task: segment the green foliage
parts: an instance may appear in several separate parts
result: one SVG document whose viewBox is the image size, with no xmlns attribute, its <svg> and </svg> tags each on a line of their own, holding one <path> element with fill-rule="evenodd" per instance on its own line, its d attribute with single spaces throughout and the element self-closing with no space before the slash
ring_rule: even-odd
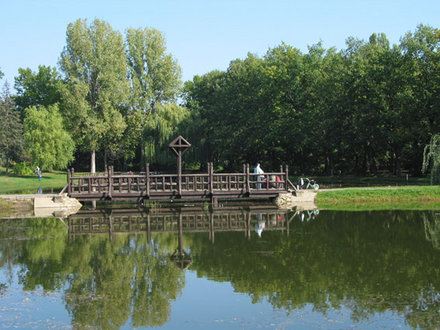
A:
<svg viewBox="0 0 440 330">
<path fill-rule="evenodd" d="M 427 172 L 428 168 L 431 168 L 431 183 L 436 185 L 440 184 L 440 134 L 436 134 L 431 137 L 430 144 L 425 146 L 423 158 L 422 170 L 423 174 Z"/>
<path fill-rule="evenodd" d="M 29 176 L 33 175 L 33 169 L 32 167 L 27 165 L 26 162 L 15 163 L 13 170 L 13 172 L 15 175 L 24 176 Z"/>
<path fill-rule="evenodd" d="M 183 122 L 189 117 L 189 113 L 187 109 L 183 107 L 169 103 L 157 106 L 155 112 L 147 116 L 144 129 L 143 138 L 145 142 L 145 154 L 146 162 L 156 165 L 169 166 L 175 166 L 176 159 L 174 154 L 169 151 L 168 145 L 171 141 L 173 139 L 179 135 L 180 129 Z"/>
<path fill-rule="evenodd" d="M 127 69 L 125 51 L 122 35 L 118 32 L 113 30 L 108 23 L 95 19 L 89 27 L 86 20 L 79 20 L 68 25 L 67 30 L 66 45 L 61 55 L 60 65 L 67 81 L 67 87 L 62 90 L 63 97 L 62 112 L 68 120 L 69 128 L 78 144 L 82 150 L 93 152 L 101 148 L 106 152 L 114 147 L 121 138 L 126 126 L 125 119 L 121 112 L 123 106 L 127 104 L 129 84 L 126 78 Z M 91 167 L 95 166 L 93 157 Z"/>
<path fill-rule="evenodd" d="M 177 63 L 170 54 L 166 54 L 166 46 L 165 41 L 159 30 L 146 28 L 144 29 L 128 29 L 126 34 L 128 73 L 131 83 L 131 107 L 136 110 L 150 111 L 154 111 L 156 103 L 157 104 L 175 101 L 176 97 L 180 90 L 181 84 L 181 70 Z"/>
<path fill-rule="evenodd" d="M 62 83 L 61 78 L 56 69 L 48 66 L 39 66 L 37 74 L 28 68 L 26 69 L 18 68 L 19 75 L 15 79 L 15 84 L 14 86 L 17 92 L 14 98 L 18 110 L 20 111 L 22 120 L 25 118 L 25 109 L 32 106 L 48 106 L 60 102 L 61 98 L 61 87 Z"/>
<path fill-rule="evenodd" d="M 73 154 L 75 146 L 74 142 L 69 133 L 64 129 L 63 120 L 58 109 L 58 105 L 52 105 L 52 106 L 36 108 L 37 107 L 31 107 L 26 110 L 26 117 L 24 121 L 26 148 L 30 156 L 32 163 L 45 170 L 60 169 L 66 168 L 69 162 L 73 160 Z"/>
<path fill-rule="evenodd" d="M 313 45 L 304 53 L 284 43 L 268 51 L 262 59 L 250 54 L 243 60 L 233 60 L 225 72 L 214 71 L 185 84 L 185 103 L 192 115 L 193 134 L 190 139 L 201 163 L 207 160 L 217 162 L 224 167 L 238 169 L 243 162 L 252 163 L 259 159 L 264 168 L 278 168 L 280 164 L 288 163 L 293 174 L 314 173 L 331 175 L 340 171 L 360 175 L 386 170 L 395 175 L 400 175 L 402 169 L 408 169 L 414 175 L 420 174 L 420 164 L 423 153 L 423 146 L 438 127 L 440 115 L 440 66 L 438 66 L 440 38 L 439 29 L 419 25 L 415 32 L 406 34 L 399 45 L 391 45 L 384 34 L 372 34 L 368 41 L 348 38 L 345 50 L 324 49 L 320 43 Z"/>
<path fill-rule="evenodd" d="M 7 172 L 12 161 L 20 161 L 23 157 L 23 127 L 20 118 L 19 112 L 15 108 L 14 100 L 11 98 L 8 85 L 5 82 L 3 92 L 0 98 L 0 123 L 1 121 L 0 130 L 0 162 L 6 166 L 6 172 Z"/>
</svg>

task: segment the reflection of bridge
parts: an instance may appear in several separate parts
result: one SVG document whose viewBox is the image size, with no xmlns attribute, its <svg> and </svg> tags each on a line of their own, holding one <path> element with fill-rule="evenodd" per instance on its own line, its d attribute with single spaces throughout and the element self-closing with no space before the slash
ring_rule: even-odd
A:
<svg viewBox="0 0 440 330">
<path fill-rule="evenodd" d="M 133 233 L 146 232 L 150 242 L 152 232 L 171 232 L 175 233 L 192 232 L 208 232 L 211 240 L 214 241 L 214 232 L 238 231 L 244 232 L 245 236 L 250 238 L 256 224 L 264 225 L 264 231 L 279 230 L 289 234 L 289 224 L 296 213 L 281 210 L 273 206 L 263 206 L 235 207 L 217 208 L 212 211 L 208 211 L 202 207 L 183 207 L 179 209 L 164 208 L 150 209 L 130 209 L 92 210 L 80 211 L 76 214 L 70 215 L 68 219 L 69 239 L 79 235 L 105 233 L 109 234 L 112 240 L 114 234 L 121 233 Z"/>
</svg>

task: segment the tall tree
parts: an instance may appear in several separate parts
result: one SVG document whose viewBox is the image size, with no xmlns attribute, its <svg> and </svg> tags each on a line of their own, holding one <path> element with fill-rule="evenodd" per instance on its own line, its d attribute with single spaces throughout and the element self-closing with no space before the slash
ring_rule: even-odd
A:
<svg viewBox="0 0 440 330">
<path fill-rule="evenodd" d="M 127 29 L 126 36 L 128 69 L 131 86 L 131 106 L 133 110 L 153 111 L 156 104 L 175 101 L 181 87 L 181 70 L 175 59 L 171 55 L 166 53 L 166 44 L 161 32 L 155 29 L 146 29 Z"/>
<path fill-rule="evenodd" d="M 6 166 L 6 171 L 7 173 L 12 161 L 18 161 L 22 159 L 23 145 L 23 129 L 19 112 L 16 110 L 14 102 L 10 94 L 9 86 L 7 82 L 5 82 L 0 100 L 0 158 Z"/>
<path fill-rule="evenodd" d="M 158 118 L 150 118 L 150 115 L 167 103 L 174 103 L 181 88 L 181 69 L 172 55 L 167 53 L 165 40 L 160 31 L 153 29 L 144 28 L 146 29 L 128 29 L 126 33 L 126 46 L 127 52 L 128 74 L 131 86 L 129 113 L 127 119 L 131 123 L 125 132 L 123 142 L 136 141 L 139 143 L 129 146 L 124 143 L 123 149 L 140 147 L 141 155 L 141 167 L 143 167 L 145 160 L 145 154 L 146 142 L 141 133 L 150 126 L 146 121 L 154 121 Z M 141 129 L 132 129 L 134 121 L 132 119 L 141 124 Z M 145 133 L 148 135 L 157 134 L 156 130 Z M 169 111 L 173 111 L 174 107 L 168 107 Z M 168 136 L 168 132 L 164 132 L 164 136 Z M 147 147 L 150 151 L 152 147 Z"/>
<path fill-rule="evenodd" d="M 61 77 L 55 68 L 51 68 L 50 66 L 38 66 L 38 72 L 33 72 L 30 68 L 25 69 L 21 68 L 18 69 L 19 75 L 15 79 L 15 83 L 14 87 L 17 92 L 14 98 L 17 108 L 21 111 L 22 121 L 25 116 L 25 109 L 31 106 L 39 107 L 40 106 L 48 106 L 60 102 L 61 98 L 61 86 L 62 82 Z"/>
<path fill-rule="evenodd" d="M 108 23 L 95 19 L 89 27 L 86 20 L 78 20 L 67 27 L 66 45 L 61 55 L 60 64 L 62 70 L 66 77 L 67 87 L 63 89 L 63 112 L 68 119 L 69 127 L 73 134 L 75 141 L 83 151 L 89 151 L 91 155 L 91 173 L 96 172 L 95 157 L 96 151 L 103 147 L 105 153 L 110 145 L 121 138 L 126 126 L 124 118 L 121 111 L 127 107 L 129 86 L 126 77 L 127 69 L 125 51 L 122 35 L 118 32 L 113 30 Z"/>
<path fill-rule="evenodd" d="M 63 123 L 63 119 L 59 111 L 58 104 L 46 106 L 42 106 L 38 108 L 34 107 L 27 108 L 26 115 L 24 122 L 24 129 L 25 145 L 33 164 L 37 165 L 43 169 L 49 170 L 56 169 L 62 169 L 66 168 L 69 162 L 73 160 L 74 142 L 70 135 L 65 129 Z"/>
</svg>

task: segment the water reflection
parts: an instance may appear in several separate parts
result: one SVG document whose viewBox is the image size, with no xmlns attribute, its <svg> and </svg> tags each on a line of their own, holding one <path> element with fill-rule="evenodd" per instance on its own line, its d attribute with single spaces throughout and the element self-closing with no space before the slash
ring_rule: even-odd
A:
<svg viewBox="0 0 440 330">
<path fill-rule="evenodd" d="M 57 219 L 7 220 L 0 221 L 0 270 L 6 274 L 19 266 L 19 283 L 24 290 L 43 288 L 48 291 L 62 291 L 65 307 L 75 327 L 118 328 L 128 323 L 133 327 L 161 326 L 167 323 L 171 316 L 171 303 L 182 295 L 185 284 L 185 269 L 196 272 L 198 277 L 229 282 L 235 291 L 250 296 L 254 305 L 266 300 L 276 309 L 286 311 L 286 316 L 311 304 L 323 317 L 314 323 L 321 324 L 330 311 L 344 308 L 350 310 L 352 323 L 367 325 L 370 318 L 390 311 L 399 315 L 410 328 L 431 328 L 440 324 L 440 279 L 438 271 L 440 264 L 440 216 L 438 212 L 404 211 L 349 212 L 311 211 L 282 211 L 275 209 L 245 208 L 227 208 L 214 211 L 190 207 L 183 209 L 123 209 L 83 211 L 66 219 L 64 224 Z M 10 276 L 3 276 L 0 288 L 3 292 L 11 286 Z M 256 230 L 264 222 L 261 238 Z"/>
<path fill-rule="evenodd" d="M 82 210 L 68 217 L 69 238 L 73 239 L 79 235 L 103 233 L 108 233 L 111 241 L 119 233 L 147 233 L 148 242 L 151 242 L 151 232 L 173 232 L 182 234 L 184 232 L 208 232 L 210 241 L 215 242 L 215 232 L 231 232 L 240 231 L 244 233 L 245 237 L 250 238 L 253 227 L 258 228 L 262 227 L 269 231 L 276 230 L 289 233 L 289 224 L 294 216 L 303 212 L 298 210 L 291 211 L 279 209 L 275 206 L 263 206 L 249 206 L 245 207 L 235 206 L 219 208 L 212 210 L 199 206 L 176 208 L 132 209 L 102 209 Z M 256 230 L 257 234 L 261 237 L 262 230 Z"/>
</svg>

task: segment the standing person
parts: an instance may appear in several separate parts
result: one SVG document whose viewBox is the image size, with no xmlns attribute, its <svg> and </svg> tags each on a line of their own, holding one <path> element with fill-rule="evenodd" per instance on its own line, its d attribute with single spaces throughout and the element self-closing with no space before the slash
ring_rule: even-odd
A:
<svg viewBox="0 0 440 330">
<path fill-rule="evenodd" d="M 38 165 L 37 165 L 34 171 L 38 176 L 39 180 L 40 183 L 42 180 L 42 174 L 40 169 Z"/>
<path fill-rule="evenodd" d="M 254 169 L 254 173 L 257 174 L 264 174 L 264 172 L 262 168 L 261 168 L 259 163 L 257 163 L 256 167 Z M 259 175 L 257 178 L 258 182 L 259 182 L 257 186 L 259 190 L 260 188 L 261 190 L 261 181 L 263 181 L 264 177 L 264 175 Z"/>
</svg>

